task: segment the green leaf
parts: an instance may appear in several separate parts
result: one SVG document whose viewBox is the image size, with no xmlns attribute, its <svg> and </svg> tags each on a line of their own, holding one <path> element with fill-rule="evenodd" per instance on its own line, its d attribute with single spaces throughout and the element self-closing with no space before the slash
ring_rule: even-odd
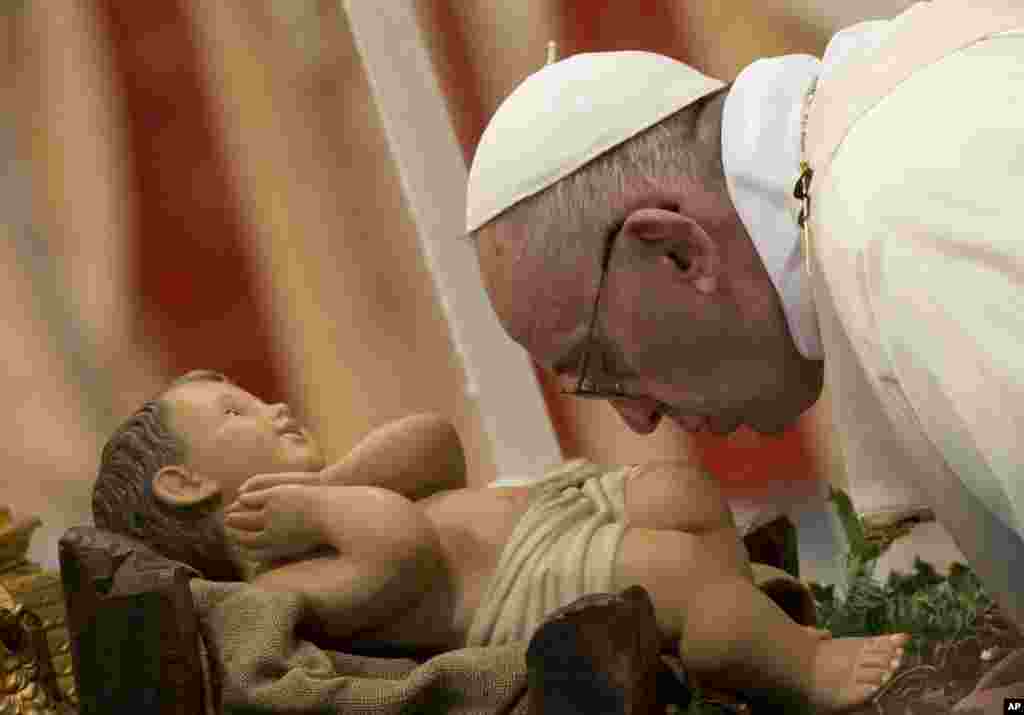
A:
<svg viewBox="0 0 1024 715">
<path fill-rule="evenodd" d="M 837 512 L 844 529 L 852 554 L 862 557 L 866 556 L 868 546 L 860 518 L 856 513 L 849 497 L 841 489 L 831 488 L 830 500 L 835 504 Z"/>
</svg>

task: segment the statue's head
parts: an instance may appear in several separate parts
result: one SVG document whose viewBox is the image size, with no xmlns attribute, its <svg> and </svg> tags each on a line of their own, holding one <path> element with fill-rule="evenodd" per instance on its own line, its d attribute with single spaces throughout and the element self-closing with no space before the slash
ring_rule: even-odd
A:
<svg viewBox="0 0 1024 715">
<path fill-rule="evenodd" d="M 324 462 L 315 439 L 295 422 L 285 404 L 268 405 L 236 385 L 221 373 L 197 369 L 177 379 L 159 396 L 145 403 L 114 432 L 103 449 L 99 471 L 93 493 L 93 513 L 96 526 L 137 538 L 169 558 L 187 563 L 212 580 L 241 580 L 240 561 L 226 539 L 223 522 L 223 507 L 234 499 L 238 486 L 255 474 L 320 470 Z"/>
</svg>

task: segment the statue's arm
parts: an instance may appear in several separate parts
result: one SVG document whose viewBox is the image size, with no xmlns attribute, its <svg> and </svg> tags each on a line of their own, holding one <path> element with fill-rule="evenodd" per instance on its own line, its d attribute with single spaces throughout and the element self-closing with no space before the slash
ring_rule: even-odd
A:
<svg viewBox="0 0 1024 715">
<path fill-rule="evenodd" d="M 327 485 L 361 485 L 382 487 L 399 493 L 412 500 L 418 500 L 437 492 L 466 487 L 466 469 L 464 453 L 458 433 L 448 420 L 435 414 L 417 414 L 387 424 L 371 432 L 340 461 L 325 468 L 321 473 L 321 483 Z"/>
<path fill-rule="evenodd" d="M 327 553 L 276 567 L 254 578 L 252 583 L 260 588 L 302 593 L 317 629 L 332 639 L 344 639 L 359 631 L 378 626 L 415 606 L 442 570 L 440 541 L 433 525 L 411 501 L 393 492 L 370 487 L 333 487 L 319 490 L 319 497 L 314 501 L 309 516 L 331 550 Z"/>
</svg>

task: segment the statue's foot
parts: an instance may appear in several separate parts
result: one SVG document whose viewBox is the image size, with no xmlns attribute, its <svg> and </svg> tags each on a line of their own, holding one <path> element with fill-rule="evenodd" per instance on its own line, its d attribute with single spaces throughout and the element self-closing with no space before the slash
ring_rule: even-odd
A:
<svg viewBox="0 0 1024 715">
<path fill-rule="evenodd" d="M 807 695 L 813 704 L 827 711 L 839 711 L 866 703 L 892 677 L 901 665 L 904 646 L 909 638 L 905 633 L 867 638 L 845 638 L 821 640 L 817 645 L 811 691 Z"/>
</svg>

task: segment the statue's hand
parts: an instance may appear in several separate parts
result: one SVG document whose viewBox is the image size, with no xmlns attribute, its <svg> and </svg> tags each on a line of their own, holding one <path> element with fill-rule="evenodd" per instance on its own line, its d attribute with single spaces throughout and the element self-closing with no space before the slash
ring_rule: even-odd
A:
<svg viewBox="0 0 1024 715">
<path fill-rule="evenodd" d="M 239 494 L 263 490 L 276 486 L 288 484 L 294 484 L 316 486 L 321 484 L 320 472 L 283 472 L 277 473 L 263 474 L 252 476 L 239 487 Z"/>
<path fill-rule="evenodd" d="M 224 520 L 227 536 L 237 544 L 246 559 L 268 563 L 304 555 L 325 542 L 314 513 L 323 487 L 304 484 L 281 484 L 270 488 L 240 492 L 236 501 L 226 509 Z"/>
</svg>

